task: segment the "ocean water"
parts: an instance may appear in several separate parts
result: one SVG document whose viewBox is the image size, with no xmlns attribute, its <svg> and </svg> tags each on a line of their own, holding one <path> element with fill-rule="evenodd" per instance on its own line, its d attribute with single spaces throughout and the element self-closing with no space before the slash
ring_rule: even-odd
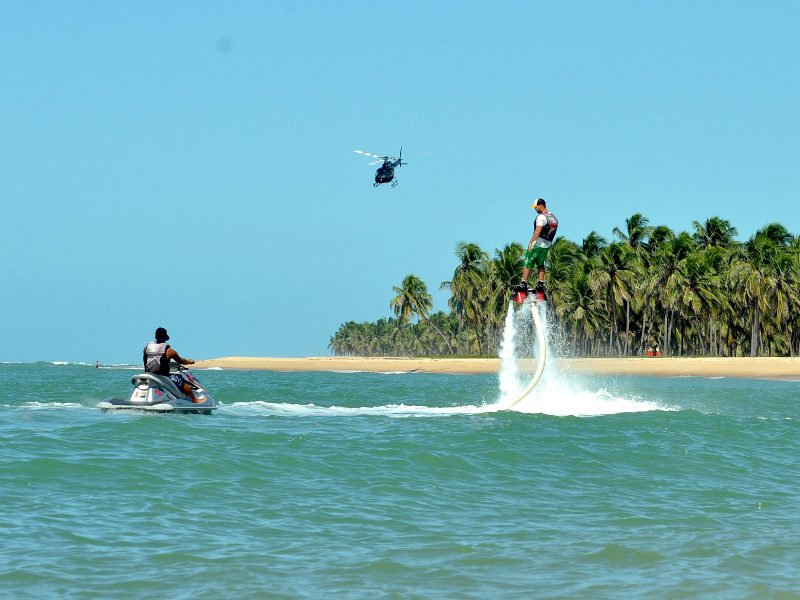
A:
<svg viewBox="0 0 800 600">
<path fill-rule="evenodd" d="M 70 364 L 0 364 L 0 598 L 800 598 L 800 388 L 796 382 L 695 378 L 585 377 L 549 370 L 534 394 L 509 411 L 502 408 L 498 376 L 475 375 L 194 371 L 222 405 L 215 415 L 162 416 L 101 413 L 94 405 L 105 397 L 127 395 L 132 368 Z"/>
</svg>

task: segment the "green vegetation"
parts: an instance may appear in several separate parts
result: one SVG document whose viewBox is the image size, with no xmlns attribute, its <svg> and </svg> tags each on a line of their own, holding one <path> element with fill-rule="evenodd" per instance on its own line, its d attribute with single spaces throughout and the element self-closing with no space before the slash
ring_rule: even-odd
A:
<svg viewBox="0 0 800 600">
<path fill-rule="evenodd" d="M 609 242 L 593 231 L 579 245 L 559 237 L 550 249 L 547 282 L 550 327 L 563 333 L 560 353 L 571 356 L 639 356 L 658 346 L 665 356 L 797 356 L 800 352 L 800 240 L 780 224 L 768 224 L 743 243 L 735 241 L 736 231 L 729 222 L 715 216 L 702 223 L 694 221 L 694 233 L 676 233 L 665 226 L 653 226 L 638 212 L 625 221 L 625 229 L 614 228 L 615 241 Z M 524 248 L 515 242 L 505 246 L 491 257 L 476 244 L 461 242 L 456 247 L 457 264 L 451 280 L 440 285 L 450 291 L 449 312 L 431 313 L 432 301 L 424 282 L 412 274 L 403 279 L 389 305 L 395 316 L 372 323 L 345 322 L 331 338 L 329 348 L 337 355 L 378 356 L 495 356 L 513 286 L 520 278 Z"/>
</svg>

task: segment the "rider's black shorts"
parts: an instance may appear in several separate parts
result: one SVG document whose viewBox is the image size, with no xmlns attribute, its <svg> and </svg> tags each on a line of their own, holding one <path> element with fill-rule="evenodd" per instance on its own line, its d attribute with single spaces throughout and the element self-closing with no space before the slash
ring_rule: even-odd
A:
<svg viewBox="0 0 800 600">
<path fill-rule="evenodd" d="M 183 393 L 183 387 L 184 383 L 188 383 L 183 377 L 180 373 L 170 373 L 169 377 L 179 390 Z"/>
</svg>

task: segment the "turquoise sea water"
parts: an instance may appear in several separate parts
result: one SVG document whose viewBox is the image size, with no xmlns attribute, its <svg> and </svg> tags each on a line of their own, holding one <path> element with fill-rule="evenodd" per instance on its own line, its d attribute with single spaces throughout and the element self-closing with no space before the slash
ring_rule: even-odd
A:
<svg viewBox="0 0 800 600">
<path fill-rule="evenodd" d="M 105 414 L 93 407 L 104 397 L 128 395 L 131 370 L 70 364 L 0 364 L 0 598 L 800 598 L 800 408 L 797 382 L 691 378 L 596 378 L 549 372 L 543 385 L 514 411 L 498 410 L 498 377 L 409 374 L 194 371 L 222 405 L 217 414 L 176 416 Z"/>
</svg>

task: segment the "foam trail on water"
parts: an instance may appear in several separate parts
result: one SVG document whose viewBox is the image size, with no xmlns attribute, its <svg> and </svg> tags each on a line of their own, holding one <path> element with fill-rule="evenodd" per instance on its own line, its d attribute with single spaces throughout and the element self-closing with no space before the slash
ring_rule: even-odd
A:
<svg viewBox="0 0 800 600">
<path fill-rule="evenodd" d="M 409 417 L 438 417 L 483 414 L 497 412 L 497 407 L 493 405 L 474 406 L 434 407 L 413 405 L 393 404 L 378 406 L 360 407 L 320 406 L 313 404 L 290 404 L 260 401 L 238 402 L 229 405 L 221 405 L 219 413 L 225 414 L 297 417 L 340 417 L 381 416 L 398 418 Z"/>
</svg>

